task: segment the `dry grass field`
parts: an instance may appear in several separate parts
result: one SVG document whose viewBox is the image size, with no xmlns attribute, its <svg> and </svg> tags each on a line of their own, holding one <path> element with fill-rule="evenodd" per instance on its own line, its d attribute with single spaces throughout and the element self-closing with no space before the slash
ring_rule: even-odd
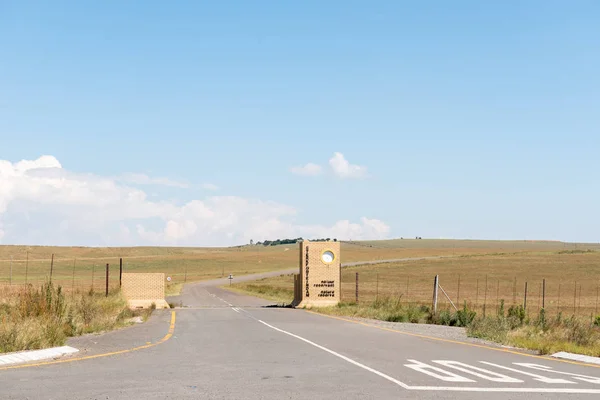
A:
<svg viewBox="0 0 600 400">
<path fill-rule="evenodd" d="M 527 282 L 527 310 L 537 312 L 544 304 L 547 312 L 583 315 L 598 314 L 598 297 L 600 293 L 600 252 L 571 253 L 557 252 L 549 253 L 469 256 L 435 260 L 425 260 L 394 264 L 348 268 L 342 271 L 342 299 L 350 300 L 355 298 L 356 273 L 359 272 L 359 301 L 370 301 L 381 295 L 401 296 L 406 301 L 429 305 L 432 301 L 433 284 L 435 275 L 439 275 L 440 284 L 452 302 L 459 308 L 465 300 L 474 309 L 482 313 L 485 305 L 487 315 L 494 315 L 502 299 L 507 306 L 525 303 L 525 286 Z M 440 290 L 439 299 L 442 308 L 449 308 L 452 304 Z M 545 279 L 545 297 L 543 283 Z"/>
<path fill-rule="evenodd" d="M 502 299 L 507 307 L 514 304 L 524 304 L 525 286 L 527 281 L 527 310 L 531 313 L 537 313 L 543 304 L 548 313 L 555 314 L 561 311 L 566 315 L 576 314 L 582 316 L 598 315 L 600 288 L 600 252 L 573 249 L 548 252 L 515 253 L 461 256 L 432 260 L 425 260 L 347 267 L 342 270 L 342 301 L 356 301 L 356 274 L 358 273 L 359 303 L 369 303 L 379 297 L 401 298 L 402 302 L 431 305 L 434 277 L 439 274 L 440 284 L 452 302 L 459 308 L 466 302 L 482 316 L 484 308 L 487 315 L 495 315 Z M 234 285 L 237 289 L 259 294 L 272 300 L 282 302 L 290 301 L 293 296 L 293 277 L 290 275 Z M 452 306 L 441 290 L 438 297 L 441 310 Z M 546 282 L 544 297 L 543 282 L 544 278 Z"/>
<path fill-rule="evenodd" d="M 217 278 L 231 273 L 235 276 L 297 267 L 298 260 L 297 245 L 280 245 L 271 247 L 247 246 L 224 248 L 137 247 L 127 248 L 48 247 L 38 246 L 0 246 L 0 285 L 7 286 L 28 283 L 39 285 L 49 277 L 51 266 L 51 258 L 54 253 L 52 277 L 54 282 L 63 286 L 65 290 L 76 289 L 89 290 L 92 286 L 96 290 L 104 290 L 106 264 L 109 264 L 109 287 L 118 286 L 119 258 L 123 258 L 124 270 L 131 272 L 163 272 L 172 278 L 174 284 L 178 283 Z M 342 243 L 342 262 L 368 261 L 439 255 L 452 256 L 503 253 L 543 253 L 574 250 L 600 249 L 600 244 L 573 244 L 543 241 L 498 241 L 397 239 L 381 241 Z M 426 282 L 432 279 L 430 269 L 415 273 L 414 299 L 420 292 L 418 278 Z M 399 267 L 388 265 L 374 268 L 393 272 L 392 283 L 401 278 L 402 263 Z M 344 272 L 344 295 L 348 296 L 352 289 L 351 269 Z M 364 296 L 370 296 L 373 290 L 367 282 L 373 278 L 364 269 Z"/>
</svg>

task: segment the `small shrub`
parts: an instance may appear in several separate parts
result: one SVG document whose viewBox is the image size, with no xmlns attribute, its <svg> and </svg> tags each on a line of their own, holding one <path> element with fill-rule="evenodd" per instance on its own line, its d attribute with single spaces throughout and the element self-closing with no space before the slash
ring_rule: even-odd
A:
<svg viewBox="0 0 600 400">
<path fill-rule="evenodd" d="M 99 305 L 94 300 L 94 296 L 82 296 L 79 301 L 75 305 L 76 311 L 82 319 L 85 327 L 89 326 L 91 323 L 97 316 L 99 312 Z"/>
<path fill-rule="evenodd" d="M 596 338 L 592 331 L 594 329 L 589 324 L 583 323 L 577 319 L 573 315 L 571 318 L 567 319 L 563 325 L 567 330 L 567 337 L 569 341 L 581 346 L 586 346 L 592 344 Z"/>
<path fill-rule="evenodd" d="M 505 300 L 503 299 L 500 300 L 500 305 L 498 311 L 498 317 L 500 318 L 504 318 L 505 316 Z"/>
<path fill-rule="evenodd" d="M 594 326 L 599 327 L 600 327 L 600 316 L 596 316 L 594 322 L 593 321 Z"/>
<path fill-rule="evenodd" d="M 476 312 L 469 309 L 468 308 L 466 301 L 465 300 L 462 310 L 458 310 L 456 313 L 457 326 L 463 327 L 467 327 L 472 323 L 476 316 Z"/>
<path fill-rule="evenodd" d="M 456 320 L 452 313 L 447 310 L 442 310 L 437 317 L 437 323 L 441 325 L 452 326 L 456 325 Z"/>
<path fill-rule="evenodd" d="M 388 315 L 385 319 L 386 321 L 391 322 L 407 322 L 408 320 L 408 316 L 403 312 L 396 312 L 398 313 L 393 313 Z"/>
<path fill-rule="evenodd" d="M 543 308 L 541 309 L 540 309 L 537 321 L 536 320 L 536 325 L 541 329 L 544 331 L 545 331 L 549 328 L 548 327 L 546 319 L 546 312 L 544 308 Z"/>
<path fill-rule="evenodd" d="M 406 311 L 406 315 L 409 322 L 414 323 L 418 323 L 422 320 L 423 314 L 422 307 L 414 306 L 416 305 L 409 305 Z"/>
<path fill-rule="evenodd" d="M 560 311 L 555 318 L 554 324 L 561 324 L 562 322 L 562 311 Z"/>
<path fill-rule="evenodd" d="M 518 326 L 522 326 L 525 322 L 526 316 L 526 312 L 523 306 L 521 305 L 516 306 L 515 304 L 508 309 L 508 319 L 512 319 L 513 320 L 513 324 L 511 325 L 514 325 L 514 323 L 518 323 L 517 327 Z"/>
</svg>

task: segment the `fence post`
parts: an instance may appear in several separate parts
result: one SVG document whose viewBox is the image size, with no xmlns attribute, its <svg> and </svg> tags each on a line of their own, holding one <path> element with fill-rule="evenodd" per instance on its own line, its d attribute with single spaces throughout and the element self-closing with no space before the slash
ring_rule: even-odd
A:
<svg viewBox="0 0 600 400">
<path fill-rule="evenodd" d="M 119 281 L 119 285 L 120 289 L 122 285 L 122 281 L 123 265 L 123 260 L 124 259 L 120 258 L 120 264 Z"/>
<path fill-rule="evenodd" d="M 185 266 L 184 277 L 184 283 L 187 282 L 187 265 Z"/>
<path fill-rule="evenodd" d="M 359 274 L 360 273 L 356 272 L 355 279 L 355 302 L 358 303 L 359 297 Z"/>
<path fill-rule="evenodd" d="M 11 254 L 10 261 L 10 271 L 9 280 L 9 284 L 12 285 L 12 267 L 13 261 L 13 257 Z"/>
<path fill-rule="evenodd" d="M 528 286 L 528 282 L 525 282 L 524 300 L 524 309 L 526 312 L 527 308 L 527 300 Z"/>
<path fill-rule="evenodd" d="M 513 291 L 513 305 L 516 305 L 517 289 L 517 277 L 514 278 Z"/>
<path fill-rule="evenodd" d="M 50 278 L 50 282 L 52 281 L 53 269 L 54 259 L 54 255 L 53 253 L 51 257 L 51 261 Z"/>
<path fill-rule="evenodd" d="M 407 284 L 406 291 L 407 303 L 409 303 L 409 288 L 410 278 L 411 277 L 407 276 Z"/>
<path fill-rule="evenodd" d="M 107 262 L 106 267 L 106 287 L 105 296 L 108 297 L 109 287 L 109 265 Z"/>
<path fill-rule="evenodd" d="M 437 315 L 438 292 L 439 282 L 439 275 L 436 275 L 434 279 L 433 301 L 433 314 L 436 315 Z"/>
<path fill-rule="evenodd" d="M 376 300 L 378 300 L 378 293 L 379 281 L 378 274 L 376 274 Z"/>
<path fill-rule="evenodd" d="M 543 280 L 542 301 L 542 308 L 545 309 L 545 300 L 546 284 L 545 277 Z"/>
</svg>

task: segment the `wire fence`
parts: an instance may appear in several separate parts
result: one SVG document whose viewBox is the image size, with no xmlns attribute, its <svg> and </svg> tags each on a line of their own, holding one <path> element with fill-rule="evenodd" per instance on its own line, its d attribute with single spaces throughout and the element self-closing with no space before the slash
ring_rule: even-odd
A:
<svg viewBox="0 0 600 400">
<path fill-rule="evenodd" d="M 74 291 L 78 290 L 98 292 L 104 292 L 107 286 L 110 290 L 120 287 L 120 276 L 122 272 L 160 272 L 171 278 L 171 283 L 182 283 L 225 276 L 230 273 L 242 274 L 254 272 L 252 267 L 239 262 L 228 263 L 224 260 L 207 259 L 201 256 L 144 256 L 134 257 L 60 258 L 50 253 L 47 258 L 39 259 L 19 258 L 11 258 L 0 260 L 0 287 L 4 295 L 26 285 L 40 286 L 44 283 L 51 281 L 55 285 L 62 287 L 64 291 Z"/>
<path fill-rule="evenodd" d="M 527 279 L 516 277 L 493 278 L 487 275 L 481 276 L 469 276 L 453 275 L 439 278 L 438 309 L 460 309 L 466 303 L 468 307 L 482 315 L 496 315 L 503 302 L 505 308 L 522 305 L 529 314 L 537 313 L 543 308 L 547 314 L 558 314 L 582 316 L 599 316 L 600 286 L 600 279 L 569 280 L 565 279 Z M 342 300 L 368 303 L 380 298 L 389 297 L 398 298 L 407 304 L 415 304 L 433 306 L 434 290 L 434 276 L 420 276 L 408 275 L 404 277 L 382 274 L 365 274 L 357 273 L 343 273 L 342 284 Z"/>
<path fill-rule="evenodd" d="M 106 290 L 107 274 L 109 290 L 119 287 L 119 272 L 161 272 L 170 277 L 172 284 L 253 273 L 293 267 L 287 259 L 281 258 L 268 259 L 269 255 L 251 256 L 234 258 L 230 253 L 213 253 L 208 254 L 167 255 L 149 256 L 64 258 L 49 253 L 45 258 L 14 257 L 0 260 L 0 296 L 24 285 L 38 286 L 50 280 L 67 291 L 79 290 L 101 292 Z M 465 301 L 469 308 L 486 315 L 495 315 L 503 300 L 506 308 L 512 305 L 523 305 L 530 314 L 544 308 L 547 314 L 578 315 L 582 316 L 599 315 L 600 279 L 588 272 L 592 269 L 572 268 L 573 272 L 580 269 L 580 275 L 568 275 L 572 280 L 557 272 L 546 277 L 537 272 L 535 276 L 515 276 L 471 273 L 463 275 L 452 273 L 440 274 L 439 308 L 462 307 Z M 421 266 L 415 266 L 402 272 L 398 271 L 392 273 L 362 272 L 352 268 L 342 268 L 341 294 L 344 301 L 370 302 L 383 296 L 399 298 L 402 302 L 432 306 L 435 273 L 420 270 Z M 493 270 L 502 271 L 501 264 Z M 452 271 L 460 270 L 458 266 L 453 266 Z M 567 263 L 562 268 L 567 272 Z"/>
</svg>

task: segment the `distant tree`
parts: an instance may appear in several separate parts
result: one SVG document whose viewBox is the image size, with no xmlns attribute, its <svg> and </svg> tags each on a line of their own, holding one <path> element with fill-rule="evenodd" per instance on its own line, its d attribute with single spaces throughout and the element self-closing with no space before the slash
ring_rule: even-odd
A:
<svg viewBox="0 0 600 400">
<path fill-rule="evenodd" d="M 250 239 L 250 244 L 251 246 L 255 244 L 254 243 L 253 239 Z"/>
<path fill-rule="evenodd" d="M 335 241 L 333 242 L 337 242 L 337 238 L 332 239 Z"/>
</svg>

